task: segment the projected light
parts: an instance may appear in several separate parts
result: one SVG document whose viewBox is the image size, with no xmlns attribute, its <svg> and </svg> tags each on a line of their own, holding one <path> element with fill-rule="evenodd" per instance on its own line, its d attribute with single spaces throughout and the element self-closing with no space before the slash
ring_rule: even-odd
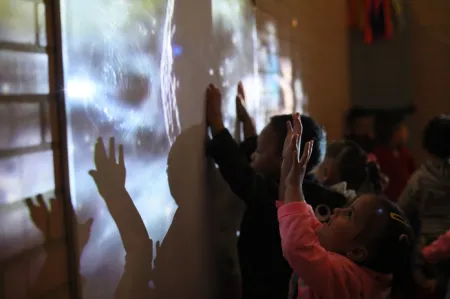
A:
<svg viewBox="0 0 450 299">
<path fill-rule="evenodd" d="M 269 55 L 278 51 L 278 45 L 275 25 L 268 26 L 269 38 L 266 51 L 270 57 L 264 63 L 278 74 L 269 83 L 258 76 L 256 20 L 247 0 L 194 0 L 192 6 L 212 8 L 212 17 L 201 9 L 177 10 L 187 0 L 144 0 L 140 1 L 64 0 L 62 4 L 64 19 L 63 25 L 67 103 L 71 196 L 78 218 L 95 217 L 91 237 L 82 254 L 79 271 L 87 281 L 83 289 L 83 299 L 115 297 L 114 292 L 123 274 L 125 252 L 119 231 L 88 172 L 93 167 L 92 154 L 93 144 L 98 137 L 114 136 L 117 143 L 124 143 L 126 171 L 126 188 L 146 228 L 148 236 L 154 241 L 164 241 L 171 225 L 180 208 L 172 197 L 167 178 L 167 159 L 170 148 L 181 131 L 181 119 L 188 119 L 187 123 L 202 123 L 203 117 L 199 107 L 203 105 L 203 98 L 193 98 L 191 85 L 206 87 L 208 82 L 198 82 L 196 71 L 203 72 L 205 77 L 221 87 L 224 97 L 223 108 L 226 126 L 233 131 L 235 119 L 235 99 L 237 83 L 243 81 L 246 93 L 246 106 L 255 119 L 259 131 L 267 122 L 267 111 L 278 110 L 281 102 L 279 96 L 268 105 L 261 98 L 262 89 L 268 84 L 275 90 L 283 92 L 287 107 L 291 107 L 293 100 L 288 87 L 292 82 L 290 65 Z M 189 43 L 189 37 L 180 38 L 180 34 L 186 34 L 186 28 L 205 39 L 205 44 L 211 47 L 204 60 L 196 60 L 189 56 L 195 51 L 204 51 L 195 43 Z M 157 280 L 153 280 L 152 288 L 158 289 Z M 195 115 L 178 115 L 182 112 Z"/>
<path fill-rule="evenodd" d="M 69 98 L 74 100 L 77 99 L 89 100 L 95 95 L 96 89 L 94 83 L 86 79 L 79 79 L 75 78 L 73 79 L 69 79 L 66 86 L 66 94 Z"/>
</svg>

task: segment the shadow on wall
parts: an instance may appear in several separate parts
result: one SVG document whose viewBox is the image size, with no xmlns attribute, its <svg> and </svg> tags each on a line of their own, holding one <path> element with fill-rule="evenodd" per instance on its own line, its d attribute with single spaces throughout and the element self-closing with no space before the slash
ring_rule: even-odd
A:
<svg viewBox="0 0 450 299">
<path fill-rule="evenodd" d="M 192 225 L 190 206 L 189 190 L 197 178 L 189 174 L 197 165 L 196 154 L 200 159 L 204 152 L 199 152 L 192 145 L 192 140 L 202 140 L 206 130 L 201 124 L 186 130 L 177 137 L 169 152 L 167 170 L 170 191 L 178 206 L 171 225 L 162 243 L 154 244 L 147 231 L 144 222 L 125 187 L 127 172 L 125 161 L 123 145 L 116 146 L 114 138 L 110 138 L 108 147 L 106 147 L 102 138 L 98 138 L 95 145 L 94 156 L 95 169 L 89 172 L 95 183 L 118 229 L 126 253 L 124 271 L 114 295 L 115 299 L 128 298 L 187 298 L 200 293 L 196 285 L 192 289 L 174 286 L 179 282 L 189 281 L 189 277 L 194 276 L 199 269 L 196 263 L 199 245 L 192 238 L 192 232 L 188 230 Z M 52 224 L 62 224 L 63 210 L 63 204 L 62 199 L 51 199 L 48 207 L 42 196 L 38 195 L 36 199 L 26 199 L 30 215 L 35 225 L 43 234 L 47 242 L 52 242 L 53 237 L 63 235 L 64 226 Z M 67 254 L 56 254 L 52 251 L 47 251 L 47 256 L 35 282 L 28 294 L 34 298 L 38 298 L 37 294 L 45 294 L 40 288 L 53 273 L 55 263 L 67 264 Z M 77 233 L 79 237 L 78 243 L 81 253 L 91 237 L 91 228 L 94 220 L 90 218 L 87 222 L 78 224 Z M 68 267 L 60 267 L 66 271 Z M 65 272 L 60 276 L 68 276 Z M 79 277 L 82 283 L 84 277 Z"/>
</svg>

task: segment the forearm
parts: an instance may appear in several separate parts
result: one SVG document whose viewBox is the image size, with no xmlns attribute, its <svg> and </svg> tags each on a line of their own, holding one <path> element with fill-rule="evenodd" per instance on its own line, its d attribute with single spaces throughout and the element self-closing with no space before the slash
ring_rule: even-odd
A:
<svg viewBox="0 0 450 299">
<path fill-rule="evenodd" d="M 141 244 L 147 241 L 148 235 L 145 225 L 132 199 L 126 190 L 125 189 L 118 191 L 115 194 L 109 195 L 105 199 L 106 204 L 111 215 L 118 228 L 125 250 L 128 251 L 141 246 Z"/>
</svg>

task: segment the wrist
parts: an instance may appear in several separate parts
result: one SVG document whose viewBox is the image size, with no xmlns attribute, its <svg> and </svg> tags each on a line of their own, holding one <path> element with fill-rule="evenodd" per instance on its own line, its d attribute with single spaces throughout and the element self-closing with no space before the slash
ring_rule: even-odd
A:
<svg viewBox="0 0 450 299">
<path fill-rule="evenodd" d="M 284 200 L 285 198 L 285 203 L 296 202 L 303 202 L 305 201 L 303 193 L 300 187 L 288 186 L 287 185 Z"/>
</svg>

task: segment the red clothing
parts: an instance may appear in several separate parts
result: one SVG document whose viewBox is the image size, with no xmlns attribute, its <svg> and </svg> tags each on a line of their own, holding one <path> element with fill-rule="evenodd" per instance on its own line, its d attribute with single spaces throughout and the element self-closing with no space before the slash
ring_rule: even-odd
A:
<svg viewBox="0 0 450 299">
<path fill-rule="evenodd" d="M 335 253 L 326 251 L 320 244 L 314 230 L 323 225 L 317 220 L 311 207 L 304 202 L 296 202 L 282 205 L 278 210 L 278 214 L 283 252 L 284 256 L 299 278 L 297 299 L 316 299 L 320 298 L 335 299 L 351 298 L 364 299 L 381 298 L 389 292 L 389 286 L 391 279 L 390 275 L 379 274 L 359 266 L 343 256 Z"/>
<path fill-rule="evenodd" d="M 450 258 L 450 230 L 446 232 L 446 233 L 442 235 L 436 240 L 434 242 L 423 249 L 423 254 L 426 260 L 432 263 L 436 263 L 440 261 L 445 260 Z"/>
<path fill-rule="evenodd" d="M 390 147 L 384 146 L 379 146 L 374 149 L 373 153 L 377 158 L 382 173 L 388 176 L 389 180 L 389 184 L 385 191 L 386 196 L 393 201 L 397 201 L 411 176 L 415 170 L 415 164 L 414 159 L 410 151 L 406 147 L 402 147 L 397 151 L 393 151 Z"/>
</svg>

